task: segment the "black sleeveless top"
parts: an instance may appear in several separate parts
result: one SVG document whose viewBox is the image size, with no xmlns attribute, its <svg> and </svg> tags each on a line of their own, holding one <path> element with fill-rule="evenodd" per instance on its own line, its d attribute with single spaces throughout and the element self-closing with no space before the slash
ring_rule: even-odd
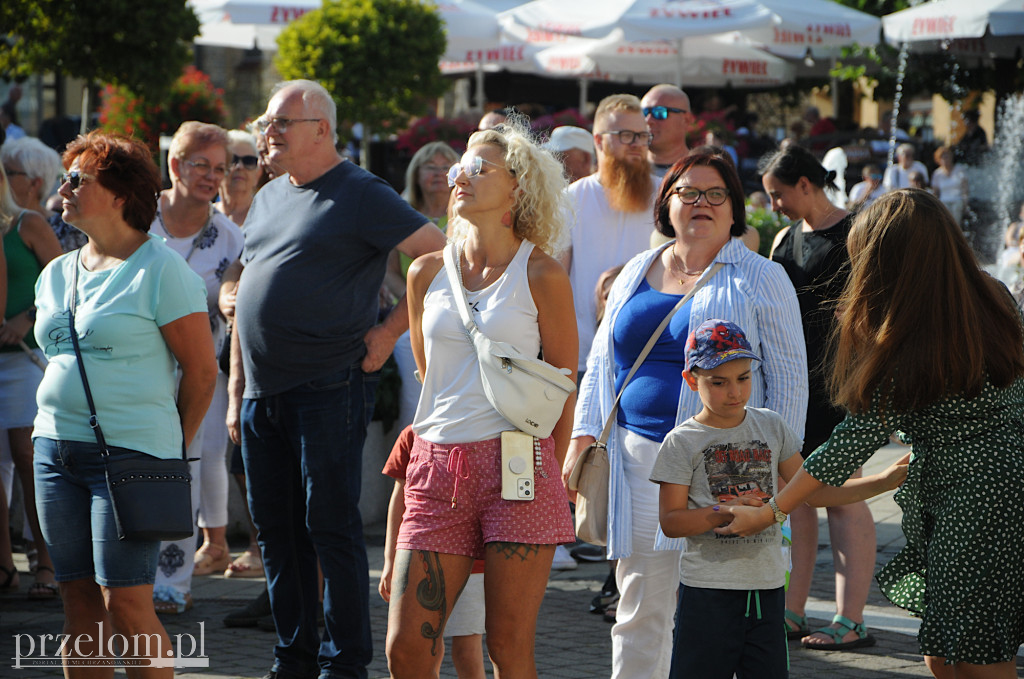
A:
<svg viewBox="0 0 1024 679">
<path fill-rule="evenodd" d="M 772 260 L 781 264 L 795 287 L 800 308 L 807 349 L 809 376 L 809 396 L 803 453 L 806 457 L 828 438 L 832 430 L 845 416 L 845 411 L 831 405 L 825 380 L 831 369 L 831 365 L 825 365 L 828 339 L 835 324 L 835 311 L 837 302 L 849 275 L 850 269 L 846 241 L 854 217 L 851 213 L 828 229 L 803 233 L 803 264 L 798 264 L 794 255 L 793 229 L 803 225 L 799 222 L 787 232 L 772 255 Z"/>
</svg>

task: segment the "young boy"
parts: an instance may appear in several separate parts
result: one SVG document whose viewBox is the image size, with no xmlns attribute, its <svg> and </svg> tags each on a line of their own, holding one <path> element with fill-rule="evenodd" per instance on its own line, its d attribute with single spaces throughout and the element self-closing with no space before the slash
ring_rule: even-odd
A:
<svg viewBox="0 0 1024 679">
<path fill-rule="evenodd" d="M 680 561 L 680 586 L 670 678 L 737 679 L 783 679 L 788 676 L 788 657 L 784 620 L 784 594 L 785 568 L 779 524 L 747 538 L 718 536 L 712 530 L 732 521 L 726 505 L 771 503 L 780 477 L 787 480 L 800 468 L 802 441 L 777 413 L 766 409 L 745 407 L 751 392 L 751 361 L 759 360 L 741 329 L 729 321 L 715 319 L 703 322 L 687 339 L 683 377 L 691 389 L 699 392 L 704 409 L 666 435 L 650 478 L 660 485 L 660 523 L 667 537 L 687 537 Z M 853 480 L 841 488 L 825 488 L 814 499 L 816 504 L 842 504 L 862 500 L 895 487 L 905 478 L 906 459 L 881 474 Z M 786 518 L 776 509 L 780 523 Z"/>
</svg>

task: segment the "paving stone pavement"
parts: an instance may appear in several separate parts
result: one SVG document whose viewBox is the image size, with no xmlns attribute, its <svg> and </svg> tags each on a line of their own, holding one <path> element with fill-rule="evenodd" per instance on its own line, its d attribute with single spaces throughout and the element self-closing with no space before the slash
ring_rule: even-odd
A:
<svg viewBox="0 0 1024 679">
<path fill-rule="evenodd" d="M 539 675 L 546 678 L 583 679 L 606 677 L 610 674 L 611 655 L 608 623 L 587 611 L 589 601 L 603 583 L 608 567 L 603 563 L 587 563 L 572 571 L 553 572 L 539 618 L 536 653 Z M 201 637 L 209 668 L 179 668 L 177 676 L 209 679 L 262 678 L 271 665 L 274 634 L 254 629 L 224 628 L 221 619 L 262 592 L 263 579 L 228 579 L 218 576 L 196 578 L 193 585 L 194 609 L 182 615 L 163 617 L 168 634 Z M 873 647 L 852 652 L 808 651 L 790 642 L 792 679 L 862 679 L 930 676 L 916 648 L 916 620 L 886 602 L 875 585 L 872 590 L 865 618 L 878 643 Z M 29 601 L 24 597 L 31 579 L 24 556 L 17 555 L 22 584 L 20 592 L 0 595 L 0 677 L 25 678 L 60 676 L 60 670 L 54 667 L 13 669 L 17 635 L 60 634 L 63 617 L 60 601 Z M 383 561 L 383 531 L 381 526 L 367 528 L 371 569 L 371 616 L 375 653 L 369 672 L 371 679 L 389 677 L 383 651 L 388 607 L 374 591 Z M 832 616 L 833 583 L 827 525 L 822 510 L 818 563 L 808 611 L 813 626 L 827 623 Z M 904 544 L 899 525 L 900 513 L 890 493 L 870 501 L 878 532 L 877 564 L 884 564 Z M 904 449 L 891 445 L 873 456 L 867 472 L 883 468 L 901 455 Z M 445 678 L 456 677 L 447 659 L 440 675 Z M 1018 656 L 1018 676 L 1024 676 L 1024 659 Z"/>
</svg>

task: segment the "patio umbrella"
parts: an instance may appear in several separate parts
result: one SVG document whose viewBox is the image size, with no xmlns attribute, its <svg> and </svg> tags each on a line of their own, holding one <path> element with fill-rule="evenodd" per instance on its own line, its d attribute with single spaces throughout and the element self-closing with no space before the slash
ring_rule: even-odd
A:
<svg viewBox="0 0 1024 679">
<path fill-rule="evenodd" d="M 1024 30 L 1024 0 L 933 0 L 911 8 L 894 13 L 881 18 L 886 39 L 895 43 L 903 42 L 914 43 L 914 50 L 931 51 L 952 47 L 962 53 L 995 54 L 1001 56 L 1015 56 L 1021 47 Z"/>
<path fill-rule="evenodd" d="M 657 83 L 674 78 L 682 86 L 702 87 L 707 86 L 761 87 L 779 84 L 793 80 L 794 68 L 784 60 L 752 47 L 735 43 L 728 37 L 696 37 L 683 41 L 681 53 L 674 41 L 624 41 L 616 31 L 609 38 L 594 41 L 582 39 L 572 43 L 547 48 L 536 57 L 543 70 L 553 75 L 587 76 L 595 79 L 628 80 L 641 83 Z"/>
<path fill-rule="evenodd" d="M 195 42 L 201 44 L 232 47 L 251 48 L 255 41 L 260 49 L 276 51 L 276 37 L 287 24 L 304 13 L 321 7 L 321 0 L 188 0 L 200 21 L 200 33 Z M 501 36 L 497 15 L 499 10 L 508 6 L 500 3 L 495 7 L 473 0 L 443 0 L 437 3 L 438 12 L 444 22 L 448 44 L 444 61 L 466 61 L 466 55 L 475 52 L 487 55 L 486 50 L 491 49 L 500 42 Z"/>
<path fill-rule="evenodd" d="M 596 39 L 608 38 L 615 29 L 621 30 L 621 39 L 630 41 L 657 40 L 675 40 L 698 35 L 708 35 L 757 26 L 770 26 L 772 19 L 770 11 L 756 0 L 534 0 L 501 13 L 500 17 L 507 33 L 513 37 L 527 42 L 550 43 L 562 41 L 569 37 L 582 37 Z"/>
<path fill-rule="evenodd" d="M 741 30 L 737 33 L 745 40 L 777 55 L 790 58 L 804 58 L 809 48 L 815 57 L 837 54 L 839 49 L 855 43 L 864 44 L 875 44 L 879 42 L 881 21 L 878 17 L 844 6 L 832 0 L 757 0 L 770 10 L 773 16 L 772 26 L 757 26 Z"/>
</svg>

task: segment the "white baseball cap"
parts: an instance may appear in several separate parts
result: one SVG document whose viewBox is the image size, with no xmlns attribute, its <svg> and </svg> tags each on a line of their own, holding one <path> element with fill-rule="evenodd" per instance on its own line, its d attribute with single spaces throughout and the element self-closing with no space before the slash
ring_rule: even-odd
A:
<svg viewBox="0 0 1024 679">
<path fill-rule="evenodd" d="M 592 133 L 582 128 L 573 126 L 560 126 L 553 130 L 549 141 L 542 146 L 552 152 L 563 152 L 574 148 L 579 149 L 593 156 L 595 152 Z"/>
</svg>

